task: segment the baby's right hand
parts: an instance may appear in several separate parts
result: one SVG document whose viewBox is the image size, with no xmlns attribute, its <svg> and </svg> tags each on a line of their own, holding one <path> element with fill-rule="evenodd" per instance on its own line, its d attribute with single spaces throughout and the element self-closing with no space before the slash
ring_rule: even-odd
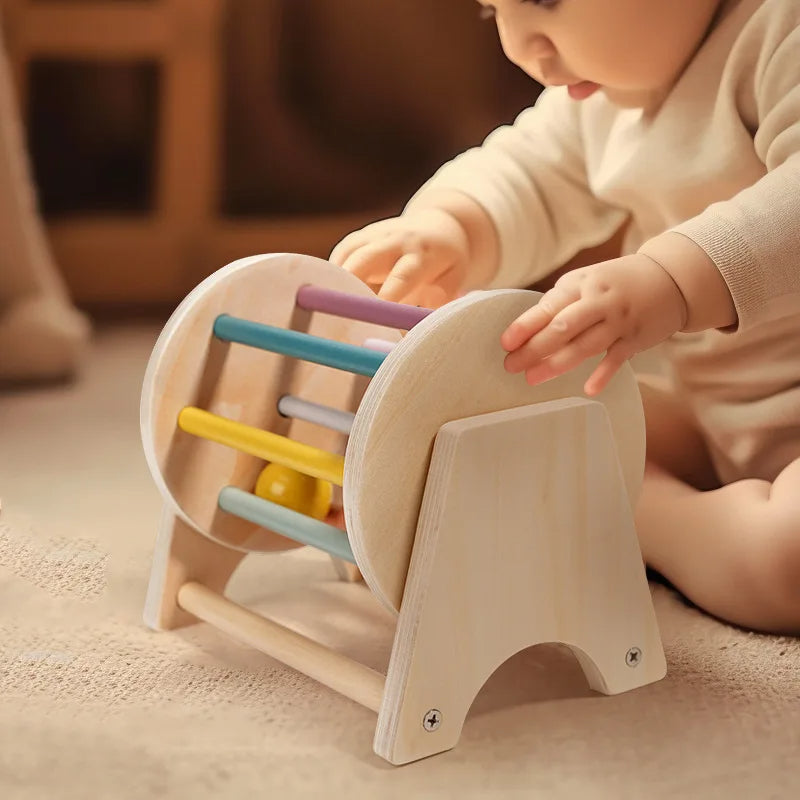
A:
<svg viewBox="0 0 800 800">
<path fill-rule="evenodd" d="M 344 268 L 371 285 L 381 285 L 379 296 L 384 299 L 430 307 L 438 307 L 458 296 L 466 281 L 469 258 L 469 244 L 466 232 L 454 215 L 437 208 L 421 208 L 406 212 L 401 216 L 378 221 L 348 235 L 333 249 L 329 261 Z"/>
</svg>

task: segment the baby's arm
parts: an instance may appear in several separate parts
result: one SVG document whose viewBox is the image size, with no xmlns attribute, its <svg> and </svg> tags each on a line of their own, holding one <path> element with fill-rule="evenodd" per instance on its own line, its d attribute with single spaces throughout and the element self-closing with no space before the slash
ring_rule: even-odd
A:
<svg viewBox="0 0 800 800">
<path fill-rule="evenodd" d="M 497 270 L 499 249 L 494 225 L 482 208 L 468 196 L 458 191 L 444 189 L 430 191 L 414 208 L 406 211 L 401 217 L 381 220 L 347 236 L 332 251 L 330 260 L 373 286 L 381 285 L 379 296 L 385 299 L 434 307 L 444 304 L 462 292 L 486 285 Z"/>
<path fill-rule="evenodd" d="M 589 395 L 598 392 L 625 359 L 679 331 L 698 331 L 715 328 L 728 333 L 800 311 L 800 138 L 800 28 L 800 19 L 782 40 L 774 40 L 771 57 L 761 62 L 753 86 L 753 104 L 759 111 L 753 146 L 767 173 L 762 178 L 726 201 L 712 204 L 701 214 L 643 244 L 637 254 L 595 265 L 564 276 L 539 304 L 513 323 L 502 337 L 509 354 L 506 361 L 509 370 L 523 372 L 531 383 L 538 383 L 576 366 L 584 359 L 603 352 L 607 354 L 585 387 Z"/>
<path fill-rule="evenodd" d="M 730 325 L 729 332 L 800 312 L 800 112 L 800 9 L 787 3 L 782 15 L 760 15 L 751 35 L 762 42 L 762 52 L 752 77 L 747 73 L 741 89 L 750 93 L 744 103 L 756 112 L 756 120 L 746 119 L 748 127 L 756 126 L 752 145 L 767 174 L 728 200 L 710 205 L 704 212 L 645 244 L 640 250 L 653 256 L 669 271 L 681 287 L 689 307 L 688 331 Z M 734 309 L 725 308 L 721 282 L 727 287 Z"/>
<path fill-rule="evenodd" d="M 498 267 L 489 284 L 494 287 L 527 286 L 549 274 L 582 250 L 606 241 L 621 227 L 628 213 L 597 198 L 589 184 L 584 146 L 582 105 L 571 100 L 562 86 L 544 90 L 534 107 L 524 110 L 512 125 L 503 126 L 490 134 L 481 146 L 469 150 L 443 166 L 412 198 L 405 210 L 413 210 L 434 191 L 458 191 L 468 196 L 485 211 L 497 231 Z M 604 125 L 605 119 L 593 112 L 591 125 Z"/>
<path fill-rule="evenodd" d="M 332 252 L 331 259 L 371 284 L 384 284 L 380 294 L 389 299 L 421 302 L 426 291 L 438 291 L 444 301 L 473 288 L 525 286 L 545 276 L 585 248 L 608 240 L 624 221 L 626 213 L 595 198 L 588 184 L 579 109 L 562 88 L 545 91 L 536 106 L 522 113 L 512 126 L 505 126 L 492 133 L 480 147 L 473 148 L 442 167 L 412 198 L 400 217 L 379 221 L 346 237 Z"/>
<path fill-rule="evenodd" d="M 633 254 L 568 272 L 531 308 L 518 317 L 502 334 L 501 344 L 508 352 L 504 366 L 511 372 L 524 372 L 528 383 L 535 385 L 571 370 L 590 357 L 606 353 L 584 385 L 584 391 L 591 396 L 602 391 L 621 365 L 636 353 L 660 343 L 684 326 L 688 316 L 687 305 L 679 287 L 666 270 L 651 258 L 642 254 Z"/>
</svg>

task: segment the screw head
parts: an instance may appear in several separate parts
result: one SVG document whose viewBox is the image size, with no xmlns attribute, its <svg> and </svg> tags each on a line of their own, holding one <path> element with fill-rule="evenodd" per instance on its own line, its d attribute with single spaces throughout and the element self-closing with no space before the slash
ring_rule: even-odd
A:
<svg viewBox="0 0 800 800">
<path fill-rule="evenodd" d="M 426 731 L 432 732 L 438 729 L 441 725 L 442 715 L 438 709 L 432 708 L 426 712 L 423 718 L 423 726 Z"/>
<path fill-rule="evenodd" d="M 625 659 L 626 665 L 632 668 L 638 667 L 642 660 L 642 652 L 640 648 L 636 647 L 632 647 L 627 651 Z"/>
</svg>

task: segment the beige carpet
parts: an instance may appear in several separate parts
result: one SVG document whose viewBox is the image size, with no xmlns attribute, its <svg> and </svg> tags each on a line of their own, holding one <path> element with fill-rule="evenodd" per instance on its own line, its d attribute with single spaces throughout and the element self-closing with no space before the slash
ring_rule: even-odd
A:
<svg viewBox="0 0 800 800">
<path fill-rule="evenodd" d="M 0 395 L 0 790 L 0 798 L 375 798 L 762 798 L 800 798 L 800 640 L 747 634 L 708 618 L 659 585 L 653 590 L 670 670 L 664 682 L 612 698 L 591 694 L 570 653 L 554 648 L 536 648 L 519 654 L 495 673 L 477 700 L 456 750 L 405 767 L 392 768 L 371 753 L 376 715 L 202 625 L 168 635 L 149 632 L 140 622 L 159 503 L 145 466 L 138 439 L 138 390 L 156 329 L 131 327 L 101 332 L 83 380 L 75 386 Z M 231 595 L 377 668 L 386 669 L 394 622 L 363 586 L 338 584 L 327 558 L 306 549 L 287 554 L 250 558 L 233 581 Z"/>
</svg>

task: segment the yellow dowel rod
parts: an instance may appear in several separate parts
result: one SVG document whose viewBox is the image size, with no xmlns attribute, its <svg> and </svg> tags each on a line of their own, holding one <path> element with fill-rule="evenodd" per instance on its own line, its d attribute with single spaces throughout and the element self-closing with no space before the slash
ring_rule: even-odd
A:
<svg viewBox="0 0 800 800">
<path fill-rule="evenodd" d="M 178 427 L 187 433 L 219 443 L 272 462 L 280 464 L 311 476 L 327 480 L 338 486 L 343 485 L 344 457 L 297 442 L 286 437 L 233 421 L 195 407 L 186 407 L 178 414 Z"/>
<path fill-rule="evenodd" d="M 199 583 L 187 582 L 179 589 L 177 599 L 180 607 L 232 637 L 271 656 L 376 712 L 380 710 L 385 684 L 385 677 L 376 671 L 307 637 L 235 603 Z"/>
</svg>

